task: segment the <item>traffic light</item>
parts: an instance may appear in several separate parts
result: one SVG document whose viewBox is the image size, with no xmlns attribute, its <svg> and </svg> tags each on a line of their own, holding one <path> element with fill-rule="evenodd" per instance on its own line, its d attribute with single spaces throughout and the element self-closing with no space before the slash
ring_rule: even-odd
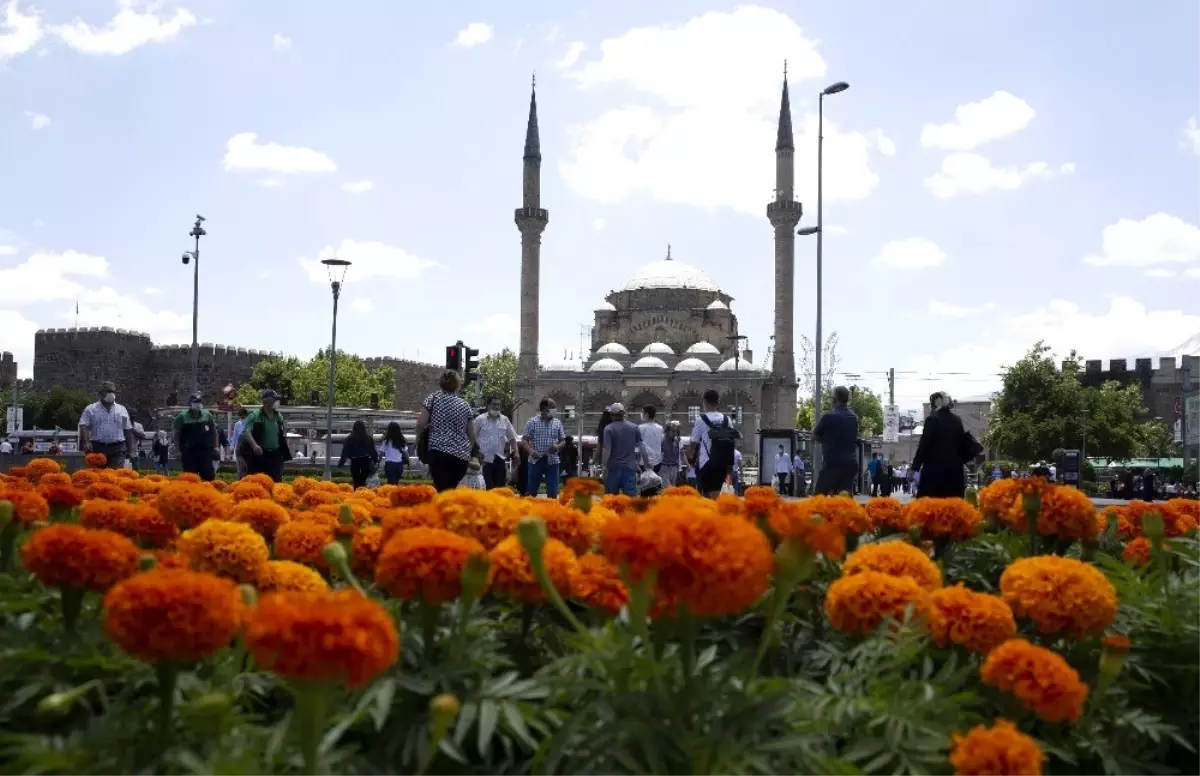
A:
<svg viewBox="0 0 1200 776">
<path fill-rule="evenodd" d="M 462 349 L 461 342 L 446 347 L 446 352 L 445 369 L 452 371 L 461 371 L 462 367 Z"/>
<path fill-rule="evenodd" d="M 478 370 L 479 366 L 479 350 L 474 348 L 464 348 L 463 351 L 465 355 L 465 363 L 464 384 L 468 385 L 475 381 L 478 381 L 480 377 Z"/>
</svg>

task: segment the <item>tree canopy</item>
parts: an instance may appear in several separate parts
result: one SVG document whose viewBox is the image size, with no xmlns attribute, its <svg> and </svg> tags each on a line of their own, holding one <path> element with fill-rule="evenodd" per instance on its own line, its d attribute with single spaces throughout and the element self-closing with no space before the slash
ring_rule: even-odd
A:
<svg viewBox="0 0 1200 776">
<path fill-rule="evenodd" d="M 20 390 L 20 403 L 23 408 L 23 424 L 26 429 L 39 429 L 52 430 L 57 428 L 72 431 L 76 430 L 84 408 L 94 400 L 90 394 L 83 390 L 54 387 L 47 392 L 24 389 Z M 0 393 L 0 405 L 6 410 L 11 404 L 11 391 L 6 390 Z M 8 433 L 5 416 L 0 413 L 0 424 L 5 424 L 4 432 Z"/>
<path fill-rule="evenodd" d="M 881 397 L 869 388 L 857 386 L 849 386 L 851 394 L 849 406 L 859 418 L 860 435 L 865 437 L 877 435 L 882 433 L 884 421 L 883 407 Z M 811 430 L 813 426 L 813 409 L 811 400 L 801 404 L 797 411 L 796 420 L 796 428 L 803 430 Z M 823 412 L 832 409 L 832 387 L 827 387 L 823 394 Z"/>
<path fill-rule="evenodd" d="M 294 357 L 274 357 L 263 360 L 256 365 L 249 381 L 238 387 L 237 399 L 240 404 L 255 405 L 260 403 L 262 390 L 270 388 L 281 394 L 286 403 L 293 405 L 309 405 L 311 393 L 317 390 L 321 405 L 328 401 L 329 351 L 322 350 L 306 362 Z M 395 394 L 395 371 L 387 365 L 370 371 L 360 357 L 338 350 L 336 357 L 334 401 L 336 406 L 368 407 L 372 393 L 378 394 L 380 408 L 387 409 L 393 406 Z"/>
<path fill-rule="evenodd" d="M 498 396 L 501 401 L 501 411 L 507 415 L 511 415 L 515 409 L 515 386 L 517 362 L 516 354 L 510 348 L 505 348 L 499 352 L 483 356 L 480 360 L 479 370 L 481 381 L 482 397 Z"/>
</svg>

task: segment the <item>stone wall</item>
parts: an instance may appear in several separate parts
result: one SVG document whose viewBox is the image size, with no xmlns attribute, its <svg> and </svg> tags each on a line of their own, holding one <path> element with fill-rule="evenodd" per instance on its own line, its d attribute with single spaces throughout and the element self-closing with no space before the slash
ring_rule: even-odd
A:
<svg viewBox="0 0 1200 776">
<path fill-rule="evenodd" d="M 1101 360 L 1086 360 L 1081 374 L 1081 380 L 1085 385 L 1098 386 L 1110 380 L 1125 385 L 1136 384 L 1141 392 L 1143 405 L 1146 409 L 1145 419 L 1161 418 L 1169 424 L 1175 421 L 1175 402 L 1182 394 L 1183 362 L 1172 357 L 1161 357 L 1156 368 L 1153 359 L 1142 358 L 1131 361 L 1124 359 L 1110 359 L 1106 370 Z M 1184 356 L 1190 360 L 1193 389 L 1200 384 L 1200 357 Z"/>
<path fill-rule="evenodd" d="M 727 305 L 732 299 L 723 293 L 688 289 L 640 289 L 613 293 L 606 299 L 617 309 L 596 311 L 592 339 L 593 352 L 607 343 L 616 342 L 628 347 L 633 354 L 649 343 L 660 342 L 670 345 L 678 354 L 699 341 L 708 341 L 731 357 L 733 348 L 730 338 L 737 320 L 728 308 L 707 309 L 714 300 Z"/>
<path fill-rule="evenodd" d="M 395 372 L 395 392 L 393 408 L 399 410 L 418 411 L 424 398 L 437 389 L 438 381 L 444 370 L 442 366 L 389 357 L 375 357 L 364 359 L 367 368 L 373 371 L 384 366 L 390 366 Z"/>
<path fill-rule="evenodd" d="M 12 353 L 5 351 L 0 356 L 0 390 L 10 390 L 17 378 L 17 371 L 18 365 Z"/>
<path fill-rule="evenodd" d="M 256 365 L 266 358 L 279 355 L 260 350 L 202 343 L 198 347 L 198 385 L 206 404 L 216 404 L 225 386 L 231 384 L 236 387 L 249 380 Z M 167 406 L 170 395 L 175 394 L 177 403 L 184 404 L 191 389 L 191 345 L 169 345 L 152 347 L 150 362 L 148 403 L 155 407 Z"/>
</svg>

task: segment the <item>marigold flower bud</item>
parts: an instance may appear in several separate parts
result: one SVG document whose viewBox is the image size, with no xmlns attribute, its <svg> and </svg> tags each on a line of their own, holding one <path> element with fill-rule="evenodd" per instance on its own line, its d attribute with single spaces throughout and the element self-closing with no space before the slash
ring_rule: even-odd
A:
<svg viewBox="0 0 1200 776">
<path fill-rule="evenodd" d="M 348 562 L 348 557 L 345 548 L 340 542 L 334 541 L 325 545 L 322 550 L 322 555 L 325 561 L 333 568 L 339 568 L 344 564 Z"/>
<path fill-rule="evenodd" d="M 518 521 L 516 533 L 523 547 L 531 556 L 541 551 L 545 544 L 547 537 L 547 533 L 544 521 L 537 517 L 527 516 Z"/>
<path fill-rule="evenodd" d="M 237 586 L 238 593 L 243 603 L 248 607 L 253 607 L 257 605 L 258 599 L 258 594 L 256 589 L 253 585 L 247 584 L 242 584 Z"/>
<path fill-rule="evenodd" d="M 67 714 L 78 698 L 73 691 L 51 693 L 43 698 L 35 708 L 35 718 L 38 723 L 45 724 L 59 720 Z"/>
<path fill-rule="evenodd" d="M 0 500 L 0 529 L 6 527 L 11 520 L 13 515 L 13 506 L 11 502 L 7 500 Z"/>
<path fill-rule="evenodd" d="M 352 524 L 354 519 L 351 505 L 347 504 L 341 504 L 338 513 L 339 522 L 344 525 Z"/>
<path fill-rule="evenodd" d="M 1165 524 L 1162 516 L 1158 511 L 1146 513 L 1142 519 L 1142 533 L 1153 542 L 1161 542 L 1165 534 Z"/>
<path fill-rule="evenodd" d="M 485 554 L 474 554 L 469 556 L 463 569 L 461 581 L 462 598 L 473 601 L 478 599 L 488 584 L 491 564 L 490 557 Z"/>
<path fill-rule="evenodd" d="M 140 557 L 138 566 L 140 571 L 150 571 L 157 567 L 158 561 L 154 555 L 150 554 L 145 554 Z"/>
<path fill-rule="evenodd" d="M 452 694 L 441 694 L 430 700 L 430 713 L 434 716 L 436 720 L 445 720 L 447 725 L 455 720 L 460 712 L 461 705 L 457 697 Z"/>
</svg>

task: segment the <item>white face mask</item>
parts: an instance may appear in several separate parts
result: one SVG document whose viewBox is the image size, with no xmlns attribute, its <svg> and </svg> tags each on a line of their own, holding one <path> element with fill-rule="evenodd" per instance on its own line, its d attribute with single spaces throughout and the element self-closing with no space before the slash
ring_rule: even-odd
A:
<svg viewBox="0 0 1200 776">
<path fill-rule="evenodd" d="M 111 404 L 115 403 L 115 392 L 108 392 L 102 395 L 102 401 L 106 404 Z"/>
<path fill-rule="evenodd" d="M 199 411 L 201 410 L 203 406 L 201 402 L 193 402 L 189 405 L 192 410 Z"/>
<path fill-rule="evenodd" d="M 494 419 L 500 416 L 500 409 L 488 409 L 488 416 Z"/>
</svg>

